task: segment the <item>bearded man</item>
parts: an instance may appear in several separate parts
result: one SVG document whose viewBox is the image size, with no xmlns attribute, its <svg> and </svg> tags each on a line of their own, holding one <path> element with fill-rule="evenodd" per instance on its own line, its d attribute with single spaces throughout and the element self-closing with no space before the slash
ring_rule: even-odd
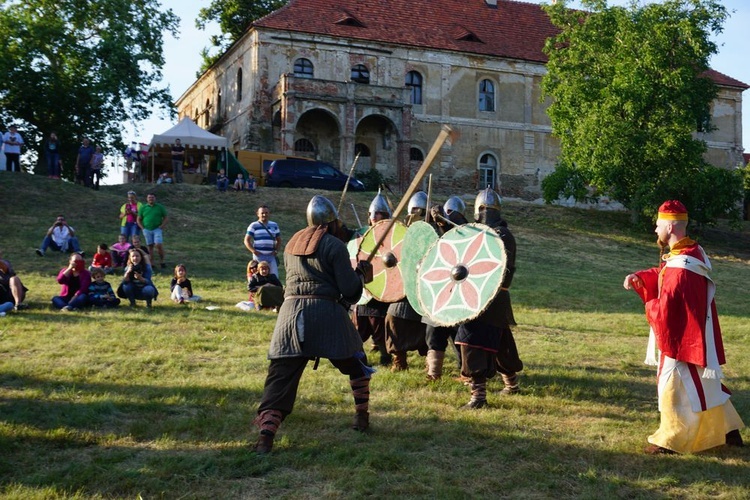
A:
<svg viewBox="0 0 750 500">
<path fill-rule="evenodd" d="M 669 251 L 664 254 L 660 266 L 626 275 L 623 288 L 635 290 L 644 302 L 648 321 L 651 327 L 650 343 L 659 349 L 658 374 L 658 397 L 661 420 L 659 429 L 647 439 L 650 444 L 645 450 L 649 454 L 698 452 L 724 444 L 742 447 L 743 443 L 739 430 L 745 426 L 730 401 L 730 391 L 720 382 L 723 377 L 721 366 L 726 363 L 719 323 L 714 300 L 715 286 L 709 275 L 711 264 L 702 247 L 687 236 L 688 212 L 684 205 L 676 200 L 669 200 L 660 205 L 655 230 L 660 248 Z M 646 362 L 657 362 L 651 349 Z"/>
</svg>

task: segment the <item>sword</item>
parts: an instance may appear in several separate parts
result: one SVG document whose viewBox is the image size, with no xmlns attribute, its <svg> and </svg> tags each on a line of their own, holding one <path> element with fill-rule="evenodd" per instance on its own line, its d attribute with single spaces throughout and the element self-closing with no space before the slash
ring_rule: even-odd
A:
<svg viewBox="0 0 750 500">
<path fill-rule="evenodd" d="M 341 198 L 338 206 L 337 213 L 340 213 L 346 193 L 347 193 L 349 182 L 352 176 L 353 171 L 358 161 L 360 154 L 361 153 L 357 153 L 353 162 L 350 169 L 347 179 L 346 183 L 343 189 Z"/>
<path fill-rule="evenodd" d="M 391 230 L 395 222 L 405 207 L 407 206 L 408 202 L 439 152 L 445 141 L 450 137 L 456 140 L 457 134 L 447 125 L 443 125 L 439 134 L 432 146 L 422 165 L 415 176 L 388 223 L 387 227 L 375 245 L 373 250 L 368 257 L 367 262 L 371 262 L 374 258 L 376 253 Z"/>
</svg>

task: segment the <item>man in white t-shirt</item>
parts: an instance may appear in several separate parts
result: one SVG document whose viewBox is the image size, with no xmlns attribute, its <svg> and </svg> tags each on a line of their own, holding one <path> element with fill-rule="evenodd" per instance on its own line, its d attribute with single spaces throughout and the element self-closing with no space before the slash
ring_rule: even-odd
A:
<svg viewBox="0 0 750 500">
<path fill-rule="evenodd" d="M 6 158 L 6 170 L 21 172 L 20 165 L 20 159 L 21 147 L 24 142 L 15 125 L 10 125 L 9 131 L 4 134 L 2 138 L 3 140 L 4 151 Z"/>
<path fill-rule="evenodd" d="M 62 252 L 75 252 L 82 256 L 85 254 L 81 249 L 73 228 L 67 224 L 64 216 L 59 215 L 54 223 L 48 230 L 43 240 L 41 247 L 35 251 L 42 258 L 45 254 L 46 250 L 50 247 L 54 250 Z"/>
<path fill-rule="evenodd" d="M 270 212 L 268 207 L 264 205 L 258 208 L 257 212 L 258 220 L 249 225 L 244 240 L 244 246 L 253 254 L 253 258 L 259 262 L 263 261 L 269 263 L 270 267 L 270 274 L 275 274 L 278 278 L 277 254 L 281 249 L 282 243 L 279 226 L 274 222 L 269 220 L 269 216 Z"/>
</svg>

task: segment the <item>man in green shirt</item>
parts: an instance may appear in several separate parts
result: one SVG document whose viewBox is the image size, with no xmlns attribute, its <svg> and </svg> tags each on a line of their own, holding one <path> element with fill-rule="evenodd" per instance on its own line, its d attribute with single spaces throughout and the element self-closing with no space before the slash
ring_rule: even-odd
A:
<svg viewBox="0 0 750 500">
<path fill-rule="evenodd" d="M 147 194 L 147 203 L 139 209 L 137 222 L 142 231 L 149 249 L 150 255 L 154 257 L 154 247 L 156 247 L 160 260 L 160 267 L 165 269 L 163 242 L 163 235 L 162 231 L 168 220 L 166 208 L 163 205 L 156 203 L 156 196 L 152 193 Z"/>
</svg>

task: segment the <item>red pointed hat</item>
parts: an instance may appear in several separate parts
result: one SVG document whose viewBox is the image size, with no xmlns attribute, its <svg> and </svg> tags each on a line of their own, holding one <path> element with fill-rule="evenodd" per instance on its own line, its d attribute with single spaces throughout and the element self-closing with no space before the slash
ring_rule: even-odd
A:
<svg viewBox="0 0 750 500">
<path fill-rule="evenodd" d="M 688 214 L 687 209 L 679 200 L 667 200 L 658 208 L 658 219 L 669 220 L 688 220 Z"/>
</svg>

